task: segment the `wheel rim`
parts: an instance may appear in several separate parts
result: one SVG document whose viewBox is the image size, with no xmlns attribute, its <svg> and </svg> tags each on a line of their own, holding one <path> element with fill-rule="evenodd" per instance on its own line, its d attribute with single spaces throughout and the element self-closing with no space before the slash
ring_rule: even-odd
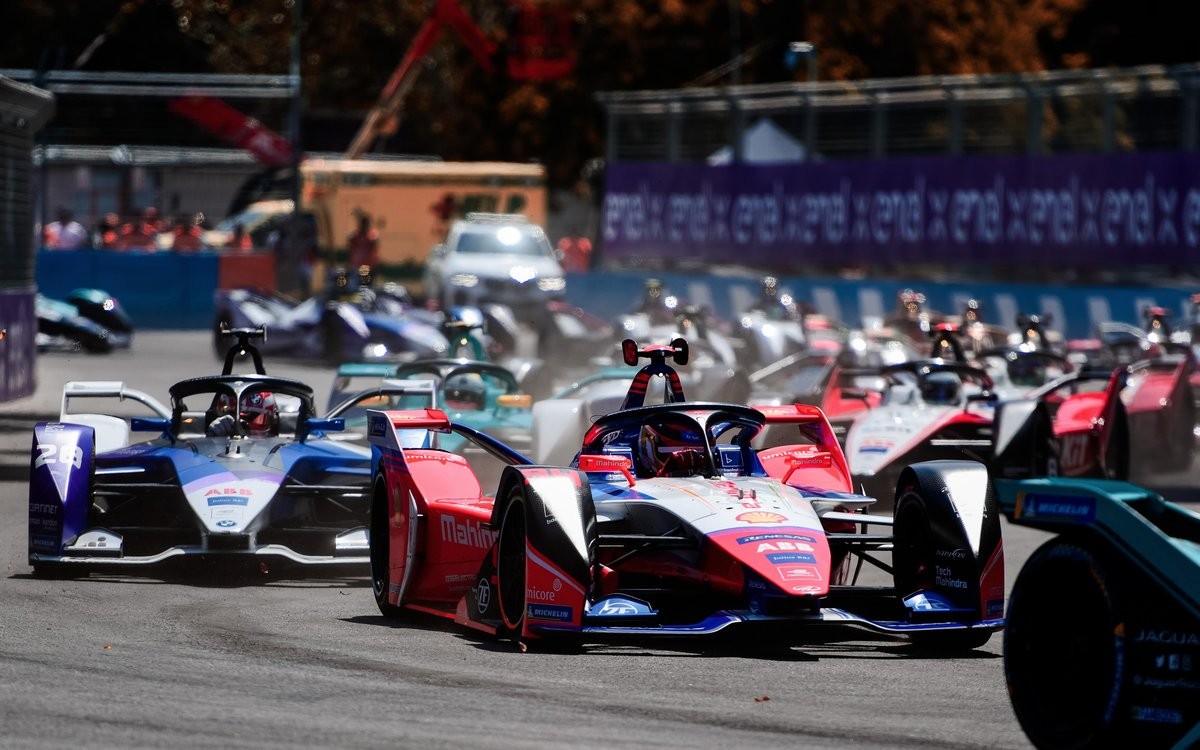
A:
<svg viewBox="0 0 1200 750">
<path fill-rule="evenodd" d="M 511 499 L 503 518 L 498 546 L 497 573 L 501 614 L 505 626 L 514 631 L 520 631 L 523 622 L 525 605 L 525 555 L 526 537 L 524 505 L 523 499 L 518 496 Z"/>
</svg>

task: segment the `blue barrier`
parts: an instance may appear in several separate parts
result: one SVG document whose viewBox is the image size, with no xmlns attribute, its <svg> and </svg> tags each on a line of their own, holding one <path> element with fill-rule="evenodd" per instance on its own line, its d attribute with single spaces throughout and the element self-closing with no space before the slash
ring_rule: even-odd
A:
<svg viewBox="0 0 1200 750">
<path fill-rule="evenodd" d="M 856 280 L 780 276 L 780 287 L 833 319 L 854 324 L 866 317 L 885 318 L 896 306 L 898 294 L 907 287 L 926 294 L 928 309 L 959 315 L 970 298 L 982 302 L 984 321 L 1012 327 L 1018 314 L 1051 314 L 1051 327 L 1070 339 L 1092 336 L 1096 323 L 1113 320 L 1141 326 L 1145 306 L 1156 305 L 1173 310 L 1176 326 L 1190 324 L 1192 317 L 1191 295 L 1197 288 L 1155 287 L 1079 286 L 973 282 L 938 282 L 915 280 Z M 668 290 L 691 304 L 708 305 L 716 315 L 729 319 L 749 307 L 758 295 L 760 276 L 731 276 L 621 271 L 568 275 L 568 301 L 609 320 L 632 307 L 641 298 L 644 281 L 650 276 L 663 280 Z"/>
<path fill-rule="evenodd" d="M 219 255 L 205 252 L 184 254 L 85 250 L 71 251 L 43 250 L 38 253 L 36 277 L 39 293 L 60 299 L 76 288 L 100 288 L 115 296 L 133 320 L 135 329 L 203 329 L 211 326 L 214 314 L 213 294 L 217 286 Z"/>
<path fill-rule="evenodd" d="M 960 314 L 968 298 L 982 301 L 984 320 L 1011 327 L 1018 313 L 1052 314 L 1052 327 L 1071 339 L 1090 336 L 1097 322 L 1116 320 L 1141 325 L 1143 307 L 1155 304 L 1175 311 L 1177 325 L 1191 322 L 1191 287 L 1080 286 L 971 282 L 937 282 L 914 280 L 857 280 L 781 276 L 780 286 L 835 320 L 854 323 L 865 317 L 884 317 L 895 307 L 898 293 L 908 287 L 925 293 L 929 309 Z M 213 292 L 217 288 L 220 255 L 205 252 L 192 254 L 42 250 L 37 257 L 38 290 L 51 297 L 61 297 L 78 287 L 102 288 L 118 298 L 139 329 L 206 329 L 213 323 Z M 688 303 L 708 305 L 718 316 L 732 319 L 757 297 L 760 276 L 708 275 L 665 272 L 652 274 Z M 568 274 L 567 301 L 609 320 L 632 307 L 641 297 L 644 281 L 650 274 L 639 271 L 610 271 Z"/>
</svg>

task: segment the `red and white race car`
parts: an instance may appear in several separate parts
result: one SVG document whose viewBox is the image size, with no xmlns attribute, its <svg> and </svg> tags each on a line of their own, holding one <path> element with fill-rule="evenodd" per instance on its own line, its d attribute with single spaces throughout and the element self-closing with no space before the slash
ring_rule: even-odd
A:
<svg viewBox="0 0 1200 750">
<path fill-rule="evenodd" d="M 760 628 L 779 641 L 862 639 L 865 634 L 903 635 L 935 649 L 977 648 L 1003 625 L 1004 573 L 999 514 L 984 465 L 970 462 L 940 462 L 907 467 L 892 516 L 869 515 L 872 498 L 853 493 L 846 461 L 826 418 L 817 406 L 786 405 L 756 408 L 734 404 L 687 402 L 667 358 L 686 361 L 686 344 L 679 339 L 670 346 L 623 345 L 627 364 L 650 358 L 632 382 L 624 407 L 595 421 L 571 466 L 534 466 L 516 451 L 433 410 L 370 412 L 368 431 L 374 450 L 370 539 L 373 589 L 378 606 L 390 618 L 417 611 L 455 618 L 461 624 L 524 643 L 593 641 L 607 637 L 704 635 L 730 628 Z M 791 427 L 793 443 L 759 451 L 752 443 L 766 425 Z M 667 378 L 672 396 L 665 404 L 641 405 L 649 379 Z M 878 564 L 887 585 L 859 585 L 857 561 Z M 466 437 L 472 448 L 455 454 L 438 449 L 438 438 L 449 431 Z"/>
</svg>

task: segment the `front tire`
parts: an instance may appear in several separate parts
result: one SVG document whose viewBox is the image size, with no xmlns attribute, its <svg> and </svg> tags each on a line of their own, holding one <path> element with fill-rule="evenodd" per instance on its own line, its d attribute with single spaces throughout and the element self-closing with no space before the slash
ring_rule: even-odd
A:
<svg viewBox="0 0 1200 750">
<path fill-rule="evenodd" d="M 526 529 L 525 500 L 523 492 L 518 488 L 513 490 L 503 515 L 497 547 L 497 580 L 501 618 L 506 629 L 515 637 L 519 637 L 522 631 L 526 607 L 525 595 L 526 585 Z"/>
<path fill-rule="evenodd" d="M 919 590 L 936 588 L 936 568 L 935 543 L 928 510 L 917 486 L 910 484 L 897 493 L 894 522 L 893 571 L 894 583 L 898 596 L 905 597 Z M 983 628 L 914 632 L 908 636 L 913 646 L 924 651 L 943 653 L 957 653 L 970 651 L 986 645 L 993 634 L 992 630 Z"/>
<path fill-rule="evenodd" d="M 371 508 L 369 531 L 371 578 L 372 592 L 379 610 L 384 617 L 391 619 L 399 619 L 403 614 L 402 599 L 398 599 L 398 604 L 391 604 L 388 599 L 391 570 L 391 534 L 386 482 L 380 480 L 376 486 Z"/>
<path fill-rule="evenodd" d="M 1111 746 L 1115 721 L 1119 719 L 1120 694 L 1124 667 L 1124 626 L 1119 605 L 1119 593 L 1103 556 L 1087 546 L 1058 537 L 1046 543 L 1031 556 L 1019 574 L 1012 591 L 1004 637 L 1005 674 L 1014 711 L 1026 735 L 1039 748 L 1083 748 Z"/>
</svg>

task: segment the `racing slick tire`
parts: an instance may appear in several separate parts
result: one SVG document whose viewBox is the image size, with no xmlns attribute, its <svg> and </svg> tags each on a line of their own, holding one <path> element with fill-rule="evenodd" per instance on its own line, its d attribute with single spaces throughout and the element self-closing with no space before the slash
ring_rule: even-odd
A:
<svg viewBox="0 0 1200 750">
<path fill-rule="evenodd" d="M 897 490 L 894 514 L 892 563 L 895 589 L 902 596 L 923 589 L 935 588 L 936 566 L 934 529 L 928 512 L 931 505 L 922 494 L 922 486 L 912 474 L 906 474 L 907 480 Z M 912 646 L 925 651 L 949 653 L 974 650 L 986 644 L 993 634 L 991 630 L 981 628 L 912 632 L 909 636 Z"/>
<path fill-rule="evenodd" d="M 504 627 L 513 637 L 519 637 L 522 633 L 526 608 L 526 543 L 527 539 L 526 516 L 526 500 L 521 487 L 512 489 L 502 517 L 497 545 L 496 571 L 499 609 Z"/>
<path fill-rule="evenodd" d="M 1019 573 L 1011 593 L 1004 637 L 1004 668 L 1011 704 L 1023 730 L 1037 748 L 1088 748 L 1113 746 L 1125 666 L 1121 590 L 1106 556 L 1095 545 L 1055 537 L 1036 550 Z"/>
<path fill-rule="evenodd" d="M 414 501 L 410 498 L 401 513 L 406 531 L 405 549 L 401 551 L 407 558 L 397 604 L 392 604 L 387 600 L 391 584 L 391 535 L 386 482 L 380 479 L 376 484 L 371 507 L 369 528 L 371 582 L 372 592 L 381 614 L 386 618 L 398 619 L 406 613 L 403 607 L 407 584 L 411 580 L 414 557 L 413 550 L 415 539 L 416 517 L 411 506 Z"/>
</svg>

